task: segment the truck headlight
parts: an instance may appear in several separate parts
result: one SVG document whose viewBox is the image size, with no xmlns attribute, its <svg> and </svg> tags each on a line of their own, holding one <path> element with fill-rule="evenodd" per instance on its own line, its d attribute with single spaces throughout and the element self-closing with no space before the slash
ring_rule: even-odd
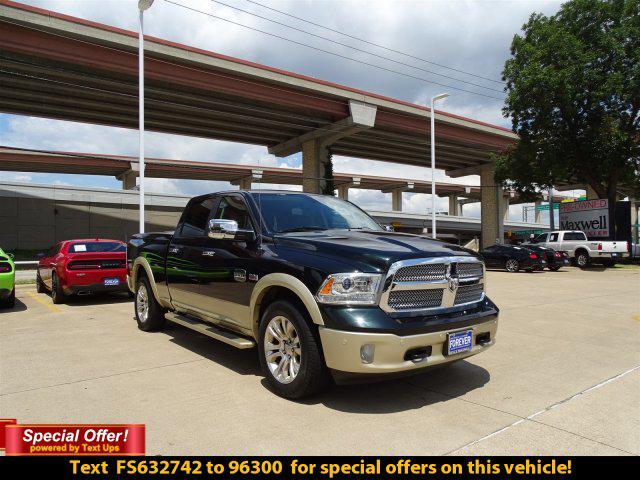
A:
<svg viewBox="0 0 640 480">
<path fill-rule="evenodd" d="M 377 303 L 378 288 L 382 279 L 382 275 L 378 274 L 356 273 L 341 273 L 329 275 L 324 281 L 317 294 L 317 298 L 319 302 L 329 304 L 350 304 L 373 305 Z"/>
</svg>

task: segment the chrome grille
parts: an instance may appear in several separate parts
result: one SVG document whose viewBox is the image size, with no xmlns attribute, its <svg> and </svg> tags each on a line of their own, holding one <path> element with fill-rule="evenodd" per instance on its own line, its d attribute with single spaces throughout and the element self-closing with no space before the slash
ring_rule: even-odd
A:
<svg viewBox="0 0 640 480">
<path fill-rule="evenodd" d="M 446 271 L 447 264 L 443 263 L 438 263 L 434 264 L 426 264 L 402 267 L 394 274 L 394 281 L 401 282 L 421 282 L 437 280 L 444 280 Z"/>
<path fill-rule="evenodd" d="M 388 306 L 398 311 L 418 309 L 439 307 L 442 302 L 443 293 L 444 289 L 431 289 L 429 290 L 402 290 L 391 292 L 389 296 L 388 302 Z"/>
<path fill-rule="evenodd" d="M 483 267 L 481 263 L 458 263 L 457 268 L 458 275 L 461 280 L 469 278 L 475 278 L 483 276 Z"/>
<path fill-rule="evenodd" d="M 473 284 L 471 285 L 461 285 L 458 289 L 455 296 L 454 305 L 466 304 L 467 303 L 480 301 L 482 298 L 484 288 L 483 284 Z"/>
<path fill-rule="evenodd" d="M 475 258 L 463 256 L 453 256 L 400 261 L 392 264 L 383 285 L 380 300 L 380 307 L 387 312 L 406 312 L 435 311 L 469 304 L 481 301 L 484 297 L 484 270 L 483 263 Z"/>
</svg>

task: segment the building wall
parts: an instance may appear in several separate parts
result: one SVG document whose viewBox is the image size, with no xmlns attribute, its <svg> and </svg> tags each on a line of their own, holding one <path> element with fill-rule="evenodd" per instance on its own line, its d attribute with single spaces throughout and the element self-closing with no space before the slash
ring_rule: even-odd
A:
<svg viewBox="0 0 640 480">
<path fill-rule="evenodd" d="M 94 237 L 113 238 L 124 240 L 139 231 L 137 192 L 95 192 L 67 187 L 39 187 L 8 185 L 0 185 L 0 245 L 5 250 L 26 249 L 44 249 L 61 240 L 76 238 Z M 188 197 L 167 196 L 157 199 L 150 194 L 146 206 L 146 231 L 174 230 Z"/>
</svg>

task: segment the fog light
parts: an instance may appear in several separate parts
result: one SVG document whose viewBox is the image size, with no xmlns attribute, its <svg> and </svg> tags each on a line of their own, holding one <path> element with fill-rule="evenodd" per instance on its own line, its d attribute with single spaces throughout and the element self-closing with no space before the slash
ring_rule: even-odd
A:
<svg viewBox="0 0 640 480">
<path fill-rule="evenodd" d="M 373 362 L 375 351 L 375 345 L 371 344 L 366 344 L 361 346 L 360 353 L 362 363 L 369 364 Z"/>
</svg>

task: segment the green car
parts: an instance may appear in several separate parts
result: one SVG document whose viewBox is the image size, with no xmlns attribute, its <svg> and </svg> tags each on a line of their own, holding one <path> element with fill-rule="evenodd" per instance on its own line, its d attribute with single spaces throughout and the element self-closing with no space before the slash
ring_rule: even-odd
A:
<svg viewBox="0 0 640 480">
<path fill-rule="evenodd" d="M 15 303 L 15 266 L 13 260 L 13 254 L 6 254 L 0 247 L 0 308 L 12 308 Z"/>
</svg>

